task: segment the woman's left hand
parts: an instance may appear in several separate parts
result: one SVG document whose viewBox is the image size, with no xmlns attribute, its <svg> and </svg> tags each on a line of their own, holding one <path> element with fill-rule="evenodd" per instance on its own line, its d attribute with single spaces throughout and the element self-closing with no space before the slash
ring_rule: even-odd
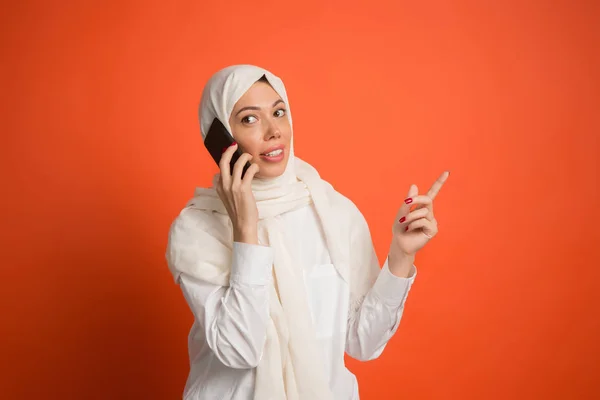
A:
<svg viewBox="0 0 600 400">
<path fill-rule="evenodd" d="M 434 183 L 429 190 L 426 195 L 419 195 L 417 185 L 411 185 L 408 195 L 398 213 L 393 228 L 393 236 L 390 253 L 395 253 L 399 251 L 402 255 L 413 256 L 432 238 L 438 233 L 438 224 L 433 212 L 433 201 L 449 176 L 449 172 L 445 170 Z M 413 211 L 409 211 L 413 205 L 418 205 Z"/>
</svg>

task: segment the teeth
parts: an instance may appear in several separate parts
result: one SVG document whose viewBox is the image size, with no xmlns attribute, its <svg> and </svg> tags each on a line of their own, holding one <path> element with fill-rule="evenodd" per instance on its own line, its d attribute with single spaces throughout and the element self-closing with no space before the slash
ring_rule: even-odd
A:
<svg viewBox="0 0 600 400">
<path fill-rule="evenodd" d="M 283 150 L 279 149 L 272 152 L 264 154 L 267 156 L 276 156 L 282 153 L 282 151 Z"/>
</svg>

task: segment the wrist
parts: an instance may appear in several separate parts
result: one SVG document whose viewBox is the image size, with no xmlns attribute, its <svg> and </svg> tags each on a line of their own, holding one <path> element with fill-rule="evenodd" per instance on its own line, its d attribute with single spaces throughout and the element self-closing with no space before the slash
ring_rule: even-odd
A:
<svg viewBox="0 0 600 400">
<path fill-rule="evenodd" d="M 259 245 L 258 238 L 258 234 L 257 229 L 253 229 L 249 228 L 243 229 L 234 229 L 234 241 L 248 244 L 252 244 Z"/>
<path fill-rule="evenodd" d="M 388 256 L 388 267 L 391 273 L 396 276 L 407 278 L 411 272 L 415 259 L 415 254 L 407 254 L 403 252 L 394 249 L 390 249 Z"/>
</svg>

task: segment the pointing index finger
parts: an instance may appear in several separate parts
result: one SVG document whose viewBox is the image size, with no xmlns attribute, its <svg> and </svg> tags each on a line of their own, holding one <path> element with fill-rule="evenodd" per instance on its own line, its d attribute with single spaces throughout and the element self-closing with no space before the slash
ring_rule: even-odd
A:
<svg viewBox="0 0 600 400">
<path fill-rule="evenodd" d="M 444 171 L 431 187 L 428 192 L 428 196 L 432 199 L 434 199 L 437 195 L 441 189 L 443 185 L 447 179 L 449 175 L 449 171 Z"/>
</svg>

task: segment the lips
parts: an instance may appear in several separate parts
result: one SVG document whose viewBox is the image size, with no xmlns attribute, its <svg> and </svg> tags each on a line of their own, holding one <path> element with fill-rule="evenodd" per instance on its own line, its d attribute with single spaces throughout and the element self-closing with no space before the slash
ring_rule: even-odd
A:
<svg viewBox="0 0 600 400">
<path fill-rule="evenodd" d="M 265 155 L 276 150 L 280 150 L 279 149 L 283 150 L 286 147 L 283 145 L 280 145 L 269 148 L 265 152 L 261 153 L 261 155 Z"/>
</svg>

